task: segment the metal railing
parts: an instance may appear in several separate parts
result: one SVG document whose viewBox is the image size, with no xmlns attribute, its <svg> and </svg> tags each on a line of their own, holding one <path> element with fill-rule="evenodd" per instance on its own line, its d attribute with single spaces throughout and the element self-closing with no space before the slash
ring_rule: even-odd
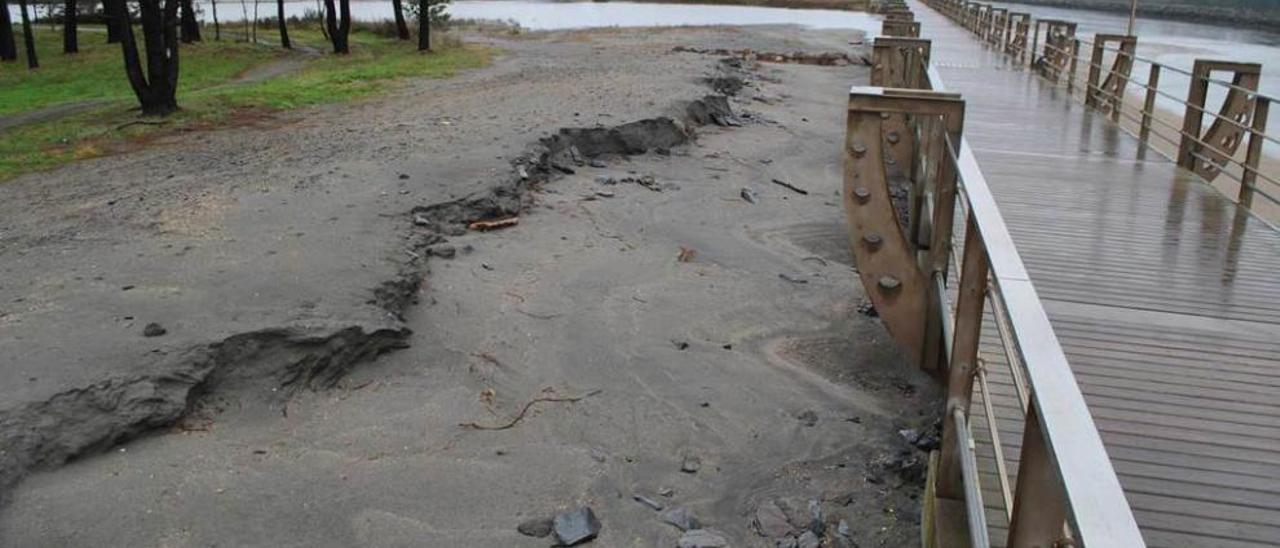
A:
<svg viewBox="0 0 1280 548">
<path fill-rule="evenodd" d="M 1092 41 L 1075 35 L 1075 23 L 1042 19 L 1034 22 L 1031 60 L 1025 61 L 1012 45 L 1011 32 L 1000 32 L 1006 39 L 996 45 L 1007 54 L 1035 69 L 1053 84 L 1090 107 L 1104 109 L 1121 129 L 1137 138 L 1143 147 L 1166 157 L 1210 183 L 1222 175 L 1236 186 L 1233 200 L 1252 210 L 1259 196 L 1271 207 L 1280 206 L 1280 172 L 1265 163 L 1265 145 L 1280 145 L 1280 139 L 1267 133 L 1269 110 L 1277 98 L 1257 91 L 1261 67 L 1256 64 L 1197 59 L 1191 71 L 1136 55 L 1137 37 L 1099 34 Z M 973 18 L 967 15 L 977 3 L 960 0 L 929 0 L 930 5 L 972 31 L 980 39 L 990 42 L 991 28 L 976 27 Z M 1161 75 L 1171 73 L 1187 77 L 1190 84 L 1185 98 L 1160 88 Z M 1043 45 L 1040 41 L 1042 24 L 1052 28 L 1054 24 L 1070 24 L 1070 32 L 1050 41 L 1048 28 Z M 1160 99 L 1182 108 L 1182 121 L 1175 122 L 1178 112 L 1160 108 Z M 1225 95 L 1221 108 L 1211 109 L 1206 104 L 1211 95 Z M 1232 73 L 1230 81 L 1212 77 L 1215 71 Z M 1080 65 L 1087 69 L 1085 79 L 1077 69 Z M 1211 121 L 1208 131 L 1203 128 L 1206 116 Z M 1133 77 L 1134 71 L 1146 76 L 1142 80 Z M 1081 58 L 1082 49 L 1091 52 L 1089 57 Z M 977 24 L 993 25 L 993 21 L 981 20 Z"/>
<path fill-rule="evenodd" d="M 963 137 L 964 99 L 947 91 L 938 73 L 929 62 L 929 40 L 895 38 L 876 40 L 871 87 L 851 89 L 846 149 L 845 204 L 851 242 L 862 282 L 887 328 L 909 357 L 946 382 L 943 434 L 926 499 L 925 545 L 991 546 L 990 535 L 970 419 L 975 390 L 981 395 L 982 412 L 991 434 L 1000 501 L 1010 525 L 1006 542 L 1011 547 L 1049 546 L 1142 547 L 1143 541 L 1088 408 L 971 148 Z M 979 340 L 984 317 L 992 317 L 1025 424 L 1017 481 L 1011 485 Z M 940 11 L 981 21 L 984 12 L 953 2 L 933 1 Z M 906 203 L 894 203 L 890 184 L 902 184 L 908 187 Z M 908 211 L 906 233 L 898 227 L 896 211 Z M 959 521 L 944 519 L 940 514 L 963 511 Z M 965 531 L 945 529 L 948 523 L 964 523 Z"/>
</svg>

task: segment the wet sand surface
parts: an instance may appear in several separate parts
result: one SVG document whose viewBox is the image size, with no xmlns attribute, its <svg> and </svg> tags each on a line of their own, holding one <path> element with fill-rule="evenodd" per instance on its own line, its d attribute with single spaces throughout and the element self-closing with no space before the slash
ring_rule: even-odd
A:
<svg viewBox="0 0 1280 548">
<path fill-rule="evenodd" d="M 603 126 L 686 113 L 687 102 L 714 93 L 704 78 L 725 74 L 721 56 L 673 51 L 674 46 L 858 55 L 849 33 L 784 27 L 559 32 L 490 41 L 506 52 L 493 66 L 446 81 L 416 82 L 384 99 L 274 119 L 264 126 L 181 136 L 151 149 L 25 177 L 1 187 L 4 286 L 0 287 L 0 425 L 8 426 L 3 478 L 11 486 L 0 507 L 0 544 L 16 546 L 547 546 L 552 539 L 525 536 L 516 525 L 587 505 L 601 521 L 598 546 L 676 546 L 683 533 L 636 495 L 667 510 L 682 507 L 734 547 L 823 540 L 827 545 L 898 546 L 917 543 L 922 456 L 898 431 L 932 425 L 933 385 L 902 362 L 877 319 L 858 312 L 863 297 L 848 256 L 838 192 L 847 88 L 867 80 L 866 66 L 746 62 L 733 70 L 747 85 L 731 100 L 732 122 L 687 128 L 697 136 L 686 144 L 587 159 L 529 186 L 518 225 L 490 232 L 427 229 L 411 210 L 473 195 L 513 176 L 512 161 L 557 128 Z M 150 321 L 166 327 L 163 337 L 141 335 Z"/>
</svg>

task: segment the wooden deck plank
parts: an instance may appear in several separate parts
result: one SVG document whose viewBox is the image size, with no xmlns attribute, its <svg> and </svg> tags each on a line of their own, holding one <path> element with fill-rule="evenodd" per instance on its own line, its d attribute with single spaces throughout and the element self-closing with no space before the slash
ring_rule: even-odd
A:
<svg viewBox="0 0 1280 548">
<path fill-rule="evenodd" d="M 1280 232 L 1242 210 L 1193 175 L 1154 154 L 1140 154 L 1141 144 L 1103 116 L 1086 110 L 1059 88 L 987 49 L 968 32 L 915 0 L 908 0 L 927 39 L 932 39 L 932 59 L 949 91 L 961 93 L 966 101 L 966 134 L 1076 375 L 1149 546 L 1238 548 L 1280 545 L 1280 378 Z M 982 342 L 992 402 L 1012 483 L 1021 444 L 1022 412 L 994 325 L 985 323 Z M 987 423 L 979 396 L 970 415 L 994 545 L 1004 545 L 1004 514 Z"/>
</svg>

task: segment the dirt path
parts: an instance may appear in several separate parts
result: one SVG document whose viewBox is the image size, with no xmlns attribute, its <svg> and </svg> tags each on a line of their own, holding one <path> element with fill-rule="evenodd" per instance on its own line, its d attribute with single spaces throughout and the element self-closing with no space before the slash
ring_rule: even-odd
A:
<svg viewBox="0 0 1280 548">
<path fill-rule="evenodd" d="M 544 162 L 525 156 L 531 145 L 562 127 L 612 126 L 643 119 L 686 118 L 688 101 L 713 93 L 705 78 L 726 73 L 717 56 L 671 52 L 674 46 L 782 51 L 847 49 L 848 35 L 791 28 L 602 31 L 546 34 L 502 44 L 510 53 L 490 68 L 447 81 L 421 82 L 394 98 L 368 103 L 273 122 L 280 127 L 187 136 L 137 155 L 88 162 L 0 187 L 0 279 L 15 281 L 0 288 L 0 424 L 55 415 L 67 425 L 35 455 L 56 458 L 99 449 L 170 420 L 175 427 L 100 455 L 24 479 L 0 511 L 0 540 L 19 546 L 188 545 L 285 546 L 545 546 L 549 542 L 517 533 L 517 524 L 580 505 L 590 505 L 603 524 L 596 546 L 673 546 L 682 533 L 633 496 L 687 510 L 736 546 L 774 546 L 775 541 L 897 546 L 915 541 L 920 457 L 897 430 L 929 425 L 930 384 L 902 367 L 878 322 L 857 312 L 861 294 L 846 256 L 838 204 L 844 100 L 849 84 L 866 79 L 865 67 L 746 63 L 747 88 L 730 102 L 737 118 L 696 128 L 697 140 L 636 154 L 602 154 L 576 163 L 566 150 Z M 516 227 L 490 233 L 458 231 L 439 219 L 454 208 L 507 208 L 515 160 L 536 181 L 549 168 L 559 173 L 518 200 L 527 204 Z M 0 464 L 52 467 L 59 461 L 15 460 L 10 452 Z M 142 337 L 143 325 L 155 321 L 168 330 L 162 337 Z M 543 402 L 519 412 L 536 397 L 583 398 L 575 402 Z M 382 350 L 408 345 L 369 364 L 354 366 Z M 776 177 L 810 192 L 803 195 L 770 182 Z"/>
</svg>

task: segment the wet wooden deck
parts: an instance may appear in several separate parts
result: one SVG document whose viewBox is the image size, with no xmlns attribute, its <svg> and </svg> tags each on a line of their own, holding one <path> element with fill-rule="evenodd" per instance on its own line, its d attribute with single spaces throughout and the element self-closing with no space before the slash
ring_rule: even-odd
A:
<svg viewBox="0 0 1280 548">
<path fill-rule="evenodd" d="M 1152 152 L 1142 156 L 1139 143 L 1105 118 L 1070 99 L 1066 92 L 987 48 L 965 30 L 920 2 L 910 1 L 925 38 L 932 40 L 933 62 L 949 91 L 962 93 L 967 103 L 965 132 L 1064 347 L 1147 542 L 1152 547 L 1239 547 L 1280 546 L 1280 231 L 1239 208 L 1198 179 Z M 1011 484 L 1016 476 L 1022 426 L 1016 394 L 993 325 L 985 327 L 984 349 Z M 1002 539 L 1006 521 L 980 398 L 973 411 L 982 477 L 994 539 Z"/>
</svg>

